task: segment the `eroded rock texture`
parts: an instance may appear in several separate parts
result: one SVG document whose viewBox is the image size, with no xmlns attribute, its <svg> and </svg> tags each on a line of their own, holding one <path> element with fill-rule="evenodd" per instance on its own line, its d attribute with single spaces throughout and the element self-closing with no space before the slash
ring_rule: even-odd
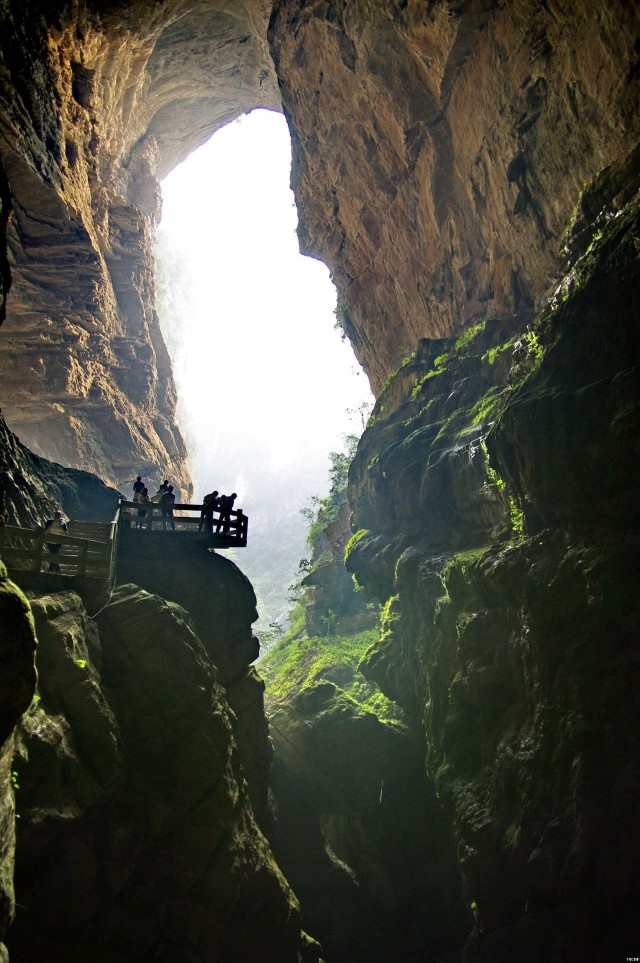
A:
<svg viewBox="0 0 640 963">
<path fill-rule="evenodd" d="M 321 941 L 326 958 L 337 963 L 367 963 L 371 961 L 407 963 L 422 960 L 456 960 L 470 924 L 470 912 L 463 902 L 452 839 L 424 770 L 421 745 L 403 725 L 380 721 L 372 712 L 366 711 L 331 681 L 319 681 L 270 706 L 270 719 L 276 748 L 273 773 L 274 825 L 271 836 L 278 861 L 301 899 L 308 925 Z"/>
<path fill-rule="evenodd" d="M 424 343 L 383 394 L 352 468 L 351 494 L 358 534 L 351 544 L 348 567 L 387 603 L 379 642 L 370 649 L 361 668 L 404 708 L 426 740 L 428 768 L 456 836 L 460 868 L 476 923 L 465 954 L 469 960 L 612 959 L 627 952 L 638 935 L 638 884 L 633 868 L 639 857 L 633 805 L 640 783 L 637 759 L 639 661 L 637 651 L 638 512 L 632 483 L 638 472 L 639 352 L 635 307 L 639 290 L 637 199 L 603 225 L 542 316 L 531 324 L 490 322 L 460 338 Z"/>
<path fill-rule="evenodd" d="M 158 468 L 189 492 L 184 449 L 175 425 L 175 392 L 153 305 L 151 241 L 158 210 L 157 177 L 220 125 L 250 107 L 283 105 L 294 140 L 294 173 L 303 249 L 326 259 L 340 288 L 340 318 L 380 398 L 353 471 L 351 496 L 358 536 L 351 545 L 350 566 L 371 592 L 388 601 L 381 637 L 366 659 L 366 669 L 405 709 L 457 845 L 460 873 L 475 920 L 466 953 L 469 960 L 618 959 L 637 952 L 637 836 L 633 808 L 637 795 L 637 513 L 631 481 L 637 477 L 637 261 L 638 7 L 631 2 L 423 0 L 230 0 L 54 4 L 33 1 L 0 7 L 0 224 L 8 217 L 8 261 L 0 251 L 0 309 L 13 274 L 0 346 L 1 400 L 9 421 L 33 448 L 69 464 L 89 466 L 113 484 Z M 166 912 L 178 929 L 166 933 L 143 880 L 168 881 L 156 848 L 133 866 L 139 823 L 158 825 L 172 843 L 164 803 L 185 813 L 181 788 L 168 781 L 158 809 L 122 810 L 126 852 L 99 882 L 110 899 L 125 878 L 142 917 L 159 922 L 141 937 L 141 955 L 179 959 L 176 934 L 199 940 L 211 919 L 190 903 Z M 560 240 L 574 213 L 568 280 L 533 324 L 565 269 Z M 97 930 L 106 944 L 119 939 L 114 907 L 106 899 Z M 79 841 L 69 857 L 85 866 L 85 843 L 100 834 L 83 813 Z M 87 923 L 65 916 L 65 939 L 88 939 Z M 172 868 L 178 890 L 190 876 L 177 858 Z M 242 678 L 241 705 L 258 690 Z M 226 911 L 228 889 L 210 893 Z M 50 895 L 60 895 L 54 859 Z M 280 933 L 292 934 L 285 906 Z M 131 733 L 130 758 L 142 755 Z"/>
<path fill-rule="evenodd" d="M 159 212 L 158 178 L 223 124 L 256 105 L 274 106 L 278 99 L 271 65 L 266 56 L 266 3 L 180 2 L 159 6 L 151 2 L 121 4 L 113 11 L 98 3 L 85 5 L 29 3 L 0 11 L 0 156 L 6 169 L 13 212 L 8 237 L 13 286 L 0 345 L 1 402 L 10 425 L 31 448 L 55 461 L 92 470 L 116 486 L 142 472 L 156 478 L 170 474 L 185 501 L 191 493 L 186 454 L 175 416 L 175 389 L 168 357 L 154 308 L 153 235 Z M 3 215 L 6 195 L 0 176 Z"/>
<path fill-rule="evenodd" d="M 212 664 L 186 611 L 134 586 L 120 587 L 94 624 L 78 597 L 69 593 L 32 600 L 38 635 L 39 699 L 24 718 L 20 740 L 19 840 L 16 878 L 20 907 L 8 941 L 12 961 L 81 961 L 90 957 L 113 961 L 137 959 L 207 961 L 318 959 L 311 943 L 301 936 L 298 906 L 254 820 L 233 736 L 229 710 Z"/>
<path fill-rule="evenodd" d="M 30 705 L 36 686 L 35 654 L 36 640 L 33 621 L 27 600 L 15 584 L 8 579 L 5 566 L 0 561 L 0 959 L 5 959 L 3 941 L 15 911 L 14 886 L 13 882 L 15 846 L 15 792 L 18 782 L 13 760 L 15 729 L 22 715 Z"/>
<path fill-rule="evenodd" d="M 343 298 L 343 323 L 377 391 L 421 337 L 444 337 L 472 321 L 535 304 L 558 271 L 558 240 L 584 183 L 613 159 L 628 152 L 637 141 L 638 88 L 635 82 L 638 9 L 629 3 L 445 2 L 307 2 L 277 0 L 270 33 L 286 114 L 293 130 L 295 192 L 301 212 L 301 248 L 328 262 Z"/>
<path fill-rule="evenodd" d="M 262 826 L 266 820 L 268 784 L 271 754 L 263 702 L 264 684 L 252 664 L 258 658 L 259 644 L 251 626 L 257 619 L 256 598 L 251 584 L 236 565 L 228 559 L 209 550 L 205 543 L 187 537 L 172 539 L 169 533 L 125 529 L 121 532 L 117 577 L 119 583 L 130 581 L 188 609 L 203 644 L 218 673 L 219 681 L 226 691 L 226 697 L 234 714 L 234 734 L 249 782 L 254 811 Z"/>
</svg>

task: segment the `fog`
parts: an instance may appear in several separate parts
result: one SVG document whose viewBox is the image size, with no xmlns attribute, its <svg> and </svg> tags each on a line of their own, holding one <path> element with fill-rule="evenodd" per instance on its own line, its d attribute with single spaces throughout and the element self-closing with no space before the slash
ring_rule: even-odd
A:
<svg viewBox="0 0 640 963">
<path fill-rule="evenodd" d="M 249 515 L 249 547 L 230 554 L 252 581 L 258 594 L 260 615 L 265 621 L 282 620 L 287 610 L 286 588 L 295 578 L 298 560 L 309 553 L 305 545 L 307 523 L 299 514 L 311 495 L 327 493 L 329 452 L 344 449 L 344 435 L 362 433 L 362 406 L 372 401 L 368 382 L 335 325 L 336 294 L 326 265 L 299 254 L 296 232 L 297 214 L 289 184 L 291 153 L 288 129 L 282 115 L 261 110 L 244 116 L 220 131 L 162 181 L 163 211 L 156 250 L 160 320 L 172 359 L 178 391 L 180 424 L 189 448 L 195 501 L 213 489 L 238 492 L 237 505 Z"/>
</svg>

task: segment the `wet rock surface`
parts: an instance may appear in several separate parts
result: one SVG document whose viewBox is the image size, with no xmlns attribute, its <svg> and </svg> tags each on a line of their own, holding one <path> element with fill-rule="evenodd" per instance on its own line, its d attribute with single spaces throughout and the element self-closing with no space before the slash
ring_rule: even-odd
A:
<svg viewBox="0 0 640 963">
<path fill-rule="evenodd" d="M 436 960 L 466 941 L 467 960 L 618 959 L 637 951 L 636 800 L 637 796 L 637 511 L 633 481 L 638 477 L 637 226 L 637 6 L 629 3 L 417 2 L 282 0 L 125 2 L 108 11 L 103 3 L 3 5 L 0 17 L 0 287 L 2 403 L 9 425 L 33 448 L 57 462 L 91 468 L 112 485 L 156 469 L 190 492 L 185 449 L 175 422 L 175 388 L 153 305 L 152 240 L 158 213 L 157 178 L 215 129 L 252 106 L 283 107 L 291 129 L 302 247 L 326 260 L 339 287 L 338 317 L 380 398 L 351 473 L 354 536 L 347 564 L 370 593 L 386 601 L 380 636 L 362 666 L 405 711 L 411 745 L 426 745 L 428 790 L 419 779 L 405 800 L 416 822 L 435 812 L 455 841 L 465 912 L 438 950 L 436 930 L 427 933 Z M 158 603 L 159 619 L 189 658 L 176 679 L 185 686 L 186 720 L 174 705 L 171 679 L 149 649 L 149 690 L 135 648 L 151 605 L 142 595 L 122 621 L 123 588 L 109 628 L 121 641 L 109 656 L 101 624 L 102 663 L 91 631 L 81 645 L 77 614 L 41 613 L 43 656 L 65 678 L 46 723 L 37 704 L 27 716 L 34 759 L 41 750 L 58 809 L 48 812 L 32 784 L 33 818 L 25 819 L 19 880 L 43 914 L 39 931 L 15 924 L 27 958 L 87 959 L 99 940 L 112 956 L 181 960 L 181 951 L 268 960 L 264 936 L 279 962 L 303 954 L 296 911 L 255 830 L 236 763 L 238 754 L 208 661 L 224 632 L 225 606 L 215 610 L 218 626 L 196 643 L 191 623 L 169 603 Z M 366 847 L 375 825 L 341 810 L 356 765 L 338 728 L 388 736 L 322 686 L 292 705 L 291 734 L 307 740 L 305 718 L 324 740 L 313 745 L 328 772 L 324 739 L 340 761 L 345 790 L 324 798 L 291 756 L 277 773 L 284 802 L 326 887 L 363 901 L 348 931 L 354 956 L 367 944 L 365 908 L 392 913 L 390 851 Z M 30 522 L 68 496 L 82 503 L 79 479 L 65 496 L 58 467 L 52 489 L 11 435 L 1 430 L 11 517 Z M 263 723 L 243 710 L 261 700 L 249 619 L 235 648 L 225 649 L 219 667 L 249 744 Z M 149 738 L 143 747 L 128 708 L 93 686 L 116 666 L 179 758 Z M 206 750 L 187 739 L 193 721 L 216 745 L 216 766 L 198 783 L 188 763 Z M 82 740 L 60 709 L 63 694 L 109 749 Z M 146 751 L 175 778 L 161 782 L 152 766 L 153 798 L 137 796 Z M 311 885 L 290 849 L 287 857 L 312 907 L 326 892 Z M 335 947 L 342 926 L 327 899 L 322 920 Z M 191 601 L 199 633 L 212 606 L 203 599 Z M 3 868 L 4 919 L 11 913 L 10 881 Z M 92 697 L 82 716 L 83 670 Z M 343 591 L 333 573 L 318 589 Z M 1 813 L 11 833 L 11 793 Z M 409 873 L 418 890 L 433 883 Z"/>
<path fill-rule="evenodd" d="M 33 602 L 39 639 L 39 699 L 25 716 L 20 737 L 20 834 L 16 881 L 21 907 L 8 939 L 12 960 L 82 960 L 89 955 L 111 960 L 282 960 L 315 959 L 312 945 L 301 936 L 297 902 L 276 866 L 267 843 L 255 823 L 232 732 L 230 713 L 214 669 L 186 611 L 132 585 L 120 587 L 95 623 L 89 620 L 79 597 L 67 594 L 41 598 Z"/>
<path fill-rule="evenodd" d="M 15 584 L 8 579 L 5 566 L 0 561 L 0 959 L 6 959 L 3 941 L 15 911 L 14 883 L 15 833 L 15 791 L 19 784 L 13 760 L 16 727 L 22 715 L 29 708 L 36 686 L 35 654 L 36 640 L 33 621 L 27 600 Z"/>
<path fill-rule="evenodd" d="M 638 343 L 633 307 L 638 291 L 637 201 L 592 233 L 592 244 L 572 269 L 541 317 L 488 324 L 460 338 L 422 345 L 381 397 L 352 468 L 350 493 L 359 535 L 353 541 L 347 563 L 359 580 L 387 599 L 379 642 L 368 651 L 361 668 L 401 705 L 428 741 L 427 766 L 455 834 L 461 875 L 476 921 L 464 955 L 468 960 L 614 957 L 632 943 L 637 926 L 637 885 L 630 868 L 637 858 L 631 804 L 638 791 L 637 753 L 637 596 L 633 587 L 638 561 L 638 519 L 630 484 L 638 469 Z"/>
<path fill-rule="evenodd" d="M 274 821 L 270 836 L 279 862 L 301 900 L 308 925 L 322 943 L 327 959 L 338 961 L 413 961 L 417 959 L 455 960 L 469 924 L 469 914 L 462 897 L 451 837 L 440 815 L 433 790 L 425 778 L 421 748 L 403 726 L 385 723 L 364 709 L 334 684 L 326 681 L 307 686 L 299 695 L 270 705 L 269 718 L 275 744 L 275 757 L 273 777 Z"/>
</svg>

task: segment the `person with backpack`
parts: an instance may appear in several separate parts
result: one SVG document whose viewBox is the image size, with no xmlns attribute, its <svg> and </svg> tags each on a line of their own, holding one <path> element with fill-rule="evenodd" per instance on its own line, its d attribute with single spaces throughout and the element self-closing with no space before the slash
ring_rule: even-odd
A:
<svg viewBox="0 0 640 963">
<path fill-rule="evenodd" d="M 219 508 L 218 490 L 214 491 L 204 496 L 199 525 L 197 531 L 201 532 L 206 523 L 206 531 L 211 534 L 213 530 L 213 518 L 214 512 Z"/>
<path fill-rule="evenodd" d="M 64 536 L 68 533 L 67 522 L 61 510 L 56 510 L 52 519 L 47 520 L 44 530 L 46 535 Z M 60 542 L 57 541 L 53 542 L 47 542 L 47 546 L 50 553 L 55 555 L 59 554 L 62 546 Z M 57 561 L 51 561 L 48 566 L 48 571 L 53 572 L 60 573 L 60 567 Z"/>
</svg>

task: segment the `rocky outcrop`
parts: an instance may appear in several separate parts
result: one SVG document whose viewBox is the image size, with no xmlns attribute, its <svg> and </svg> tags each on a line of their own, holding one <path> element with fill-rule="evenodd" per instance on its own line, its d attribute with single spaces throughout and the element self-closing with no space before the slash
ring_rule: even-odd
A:
<svg viewBox="0 0 640 963">
<path fill-rule="evenodd" d="M 278 861 L 301 899 L 308 924 L 321 940 L 327 958 L 338 963 L 366 963 L 371 960 L 410 963 L 419 959 L 454 959 L 469 926 L 469 912 L 462 899 L 451 838 L 425 776 L 421 749 L 401 725 L 382 722 L 329 681 L 305 687 L 299 694 L 271 704 L 270 716 L 276 748 L 273 779 L 274 823 L 271 836 Z"/>
<path fill-rule="evenodd" d="M 160 470 L 189 490 L 182 443 L 175 429 L 175 393 L 153 306 L 151 243 L 157 208 L 156 177 L 217 127 L 250 106 L 283 104 L 292 134 L 302 247 L 327 261 L 340 289 L 339 317 L 380 398 L 353 470 L 351 496 L 356 528 L 348 564 L 370 591 L 387 600 L 381 637 L 365 659 L 365 669 L 406 710 L 413 745 L 426 744 L 428 769 L 455 842 L 473 928 L 466 953 L 472 960 L 627 957 L 637 925 L 633 799 L 637 798 L 635 701 L 637 514 L 630 479 L 637 478 L 637 342 L 631 306 L 637 302 L 637 214 L 628 201 L 637 189 L 637 5 L 625 3 L 439 0 L 435 3 L 329 0 L 122 2 L 110 11 L 96 3 L 4 6 L 0 15 L 0 165 L 0 224 L 10 211 L 7 262 L 0 251 L 1 301 L 14 274 L 0 349 L 4 413 L 27 441 L 56 460 L 91 467 L 112 483 Z M 132 844 L 122 858 L 138 906 L 148 908 L 142 878 L 167 880 L 156 851 L 131 868 Z M 233 653 L 229 670 L 243 706 L 258 690 Z M 566 245 L 571 271 L 554 294 L 563 271 L 562 233 L 573 218 Z M 121 879 L 119 863 L 104 884 L 108 895 Z M 249 628 L 238 645 L 247 655 L 254 645 Z M 144 825 L 163 818 L 162 810 L 144 810 Z M 129 825 L 139 826 L 123 804 L 124 838 Z"/>
<path fill-rule="evenodd" d="M 559 270 L 557 243 L 583 185 L 598 171 L 636 146 L 639 90 L 634 82 L 638 12 L 622 0 L 613 4 L 573 2 L 568 4 L 440 2 L 301 3 L 297 0 L 277 0 L 269 31 L 287 118 L 293 133 L 294 181 L 301 218 L 299 233 L 303 250 L 328 262 L 341 293 L 343 325 L 378 393 L 388 373 L 396 370 L 421 337 L 443 337 L 475 321 L 535 304 Z"/>
<path fill-rule="evenodd" d="M 271 752 L 263 701 L 264 683 L 253 666 L 259 654 L 259 643 L 252 630 L 252 624 L 257 620 L 256 597 L 250 582 L 233 562 L 210 550 L 205 541 L 185 535 L 176 539 L 163 532 L 149 532 L 124 528 L 120 536 L 117 577 L 119 583 L 131 581 L 187 609 L 203 644 L 218 673 L 218 677 L 234 714 L 234 732 L 240 755 L 247 773 L 254 811 L 262 826 L 266 823 L 268 786 Z"/>
<path fill-rule="evenodd" d="M 59 464 L 50 462 L 28 450 L 8 429 L 4 418 L 0 414 L 0 484 L 9 523 L 33 527 L 40 525 L 58 508 L 62 509 L 68 518 L 89 521 L 109 521 L 115 517 L 119 496 L 118 492 L 104 484 L 100 479 L 86 471 L 64 468 Z"/>
<path fill-rule="evenodd" d="M 324 636 L 339 632 L 343 636 L 374 627 L 377 616 L 375 612 L 368 610 L 365 595 L 356 591 L 352 577 L 344 568 L 344 552 L 351 535 L 348 504 L 345 500 L 339 510 L 337 516 L 319 535 L 313 547 L 311 570 L 301 582 L 305 590 L 305 617 L 306 629 L 309 636 Z"/>
<path fill-rule="evenodd" d="M 0 152 L 14 210 L 8 233 L 13 287 L 0 347 L 1 399 L 10 425 L 29 446 L 56 461 L 92 469 L 114 485 L 143 473 L 170 473 L 185 496 L 190 492 L 183 442 L 175 426 L 175 390 L 154 307 L 152 240 L 158 209 L 157 179 L 216 129 L 255 105 L 279 109 L 281 96 L 295 146 L 293 179 L 301 215 L 300 237 L 304 250 L 327 261 L 340 290 L 339 317 L 377 391 L 421 338 L 445 336 L 471 322 L 535 304 L 559 269 L 557 242 L 582 186 L 606 165 L 634 148 L 638 101 L 634 77 L 637 10 L 627 3 L 546 5 L 520 0 L 505 4 L 440 1 L 436 4 L 289 0 L 153 4 L 148 0 L 107 12 L 98 3 L 40 11 L 27 24 L 9 8 L 2 13 Z"/>
<path fill-rule="evenodd" d="M 630 805 L 638 790 L 636 756 L 638 663 L 634 654 L 637 599 L 633 586 L 638 562 L 638 516 L 632 484 L 638 470 L 638 343 L 634 307 L 639 292 L 638 201 L 612 214 L 610 184 L 598 199 L 609 210 L 586 238 L 572 235 L 568 247 L 586 252 L 576 260 L 544 313 L 528 326 L 524 318 L 482 325 L 457 339 L 423 343 L 379 400 L 352 469 L 350 492 L 358 534 L 351 544 L 347 566 L 386 602 L 380 641 L 367 652 L 362 669 L 404 708 L 428 741 L 427 766 L 455 834 L 461 873 L 476 923 L 465 954 L 469 960 L 610 959 L 625 952 L 637 932 L 636 837 Z"/>
<path fill-rule="evenodd" d="M 317 959 L 317 948 L 301 934 L 298 904 L 275 864 L 267 843 L 255 824 L 232 732 L 230 713 L 215 670 L 185 610 L 133 586 L 121 586 L 94 624 L 77 596 L 64 594 L 32 600 L 38 635 L 39 699 L 24 718 L 20 740 L 19 836 L 16 881 L 20 906 L 8 939 L 12 960 L 80 960 L 92 955 L 104 959 L 293 961 Z"/>
<path fill-rule="evenodd" d="M 13 286 L 0 346 L 1 400 L 10 427 L 33 449 L 55 461 L 91 470 L 115 486 L 142 472 L 153 479 L 170 475 L 187 502 L 191 492 L 184 445 L 176 424 L 176 398 L 170 364 L 154 308 L 153 235 L 159 212 L 158 179 L 215 130 L 254 105 L 275 106 L 278 100 L 272 65 L 266 55 L 267 3 L 194 3 L 178 0 L 160 8 L 153 2 L 122 4 L 111 14 L 101 4 L 13 11 L 6 7 L 0 16 L 0 71 L 0 157 L 6 169 L 13 211 L 8 234 Z"/>
<path fill-rule="evenodd" d="M 21 717 L 32 701 L 36 684 L 35 656 L 36 642 L 34 627 L 27 600 L 16 586 L 8 579 L 4 565 L 0 561 L 0 959 L 4 960 L 6 931 L 15 911 L 13 878 L 15 849 L 15 814 L 14 793 L 18 784 L 17 773 L 13 766 L 14 739 L 15 729 Z"/>
</svg>

